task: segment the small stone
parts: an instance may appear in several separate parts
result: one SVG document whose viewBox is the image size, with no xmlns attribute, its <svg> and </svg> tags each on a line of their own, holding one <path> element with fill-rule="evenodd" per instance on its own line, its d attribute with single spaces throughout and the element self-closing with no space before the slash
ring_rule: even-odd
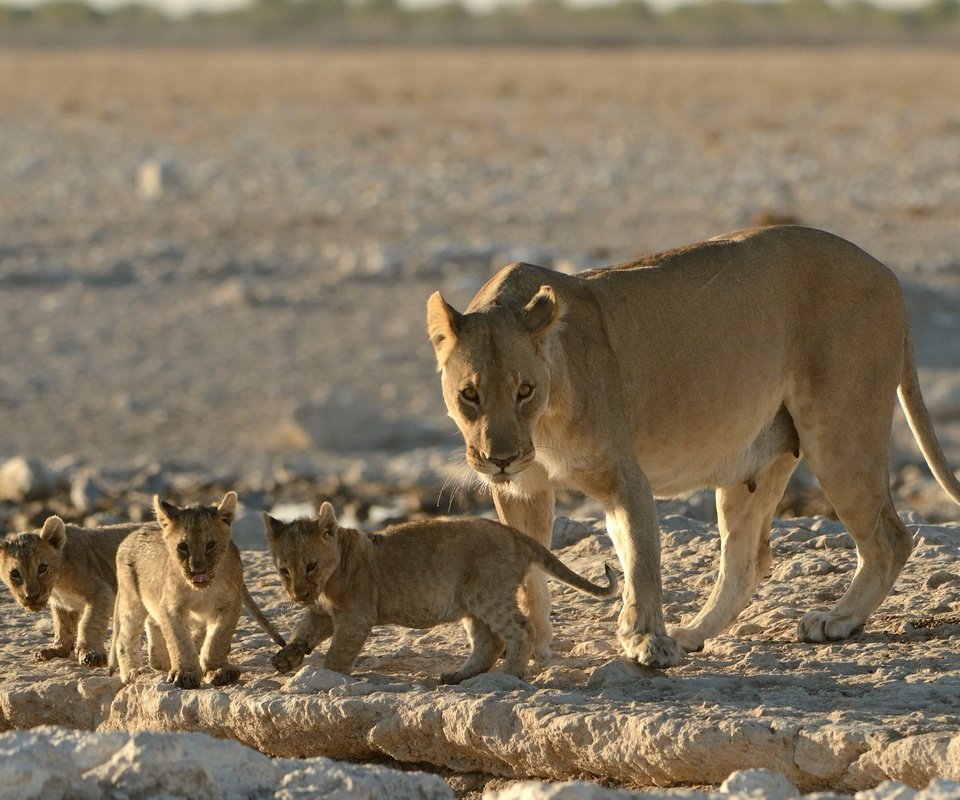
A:
<svg viewBox="0 0 960 800">
<path fill-rule="evenodd" d="M 747 769 L 736 771 L 730 774 L 720 787 L 719 793 L 733 795 L 740 797 L 757 797 L 766 800 L 789 800 L 800 797 L 799 792 L 780 772 L 766 769 Z"/>
</svg>

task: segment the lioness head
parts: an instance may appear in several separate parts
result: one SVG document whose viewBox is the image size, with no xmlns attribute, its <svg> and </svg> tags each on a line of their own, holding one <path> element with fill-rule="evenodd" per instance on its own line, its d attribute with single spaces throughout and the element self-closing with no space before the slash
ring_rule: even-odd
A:
<svg viewBox="0 0 960 800">
<path fill-rule="evenodd" d="M 514 310 L 499 306 L 491 306 L 477 312 L 462 314 L 446 303 L 439 292 L 432 294 L 427 303 L 427 328 L 436 354 L 444 400 L 449 414 L 464 436 L 467 464 L 483 478 L 493 483 L 506 483 L 532 463 L 536 456 L 532 430 L 547 406 L 550 390 L 550 371 L 547 358 L 551 337 L 559 327 L 562 309 L 551 287 L 544 285 L 521 307 Z"/>
<path fill-rule="evenodd" d="M 20 533 L 0 542 L 0 570 L 15 600 L 26 609 L 36 612 L 44 608 L 56 583 L 60 570 L 64 546 L 66 542 L 66 530 L 63 521 L 58 516 L 50 516 L 45 522 L 41 531 Z"/>
<path fill-rule="evenodd" d="M 153 499 L 154 510 L 161 527 L 163 538 L 170 554 L 172 563 L 179 565 L 185 581 L 198 591 L 207 588 L 212 580 L 221 557 L 228 547 L 230 540 L 230 527 L 234 518 L 237 500 L 236 492 L 227 492 L 218 506 L 195 505 L 183 508 L 161 499 L 155 495 Z"/>
<path fill-rule="evenodd" d="M 322 592 L 328 579 L 340 563 L 340 553 L 336 536 L 338 525 L 334 510 L 330 502 L 324 502 L 321 506 L 317 519 L 302 518 L 289 523 L 282 522 L 263 513 L 269 549 L 280 574 L 284 587 L 291 599 L 304 604 L 314 603 Z"/>
</svg>

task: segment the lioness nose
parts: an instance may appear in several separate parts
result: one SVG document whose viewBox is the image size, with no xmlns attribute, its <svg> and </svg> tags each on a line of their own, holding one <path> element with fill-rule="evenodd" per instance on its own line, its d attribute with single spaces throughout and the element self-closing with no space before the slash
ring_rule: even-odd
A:
<svg viewBox="0 0 960 800">
<path fill-rule="evenodd" d="M 491 455 L 487 457 L 488 461 L 502 470 L 504 470 L 512 463 L 516 460 L 519 454 L 514 454 L 507 457 L 495 457 Z"/>
</svg>

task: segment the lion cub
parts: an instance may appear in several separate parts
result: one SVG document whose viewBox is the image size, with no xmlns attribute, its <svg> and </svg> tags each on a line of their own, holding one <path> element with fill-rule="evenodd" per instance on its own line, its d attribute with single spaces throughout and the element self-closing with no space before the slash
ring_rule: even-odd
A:
<svg viewBox="0 0 960 800">
<path fill-rule="evenodd" d="M 325 501 L 316 520 L 300 519 L 286 525 L 264 514 L 268 544 L 290 598 L 309 606 L 295 629 L 292 641 L 273 657 L 274 666 L 281 672 L 295 668 L 319 642 L 333 635 L 324 663 L 325 668 L 349 674 L 374 624 L 397 624 L 413 628 L 429 628 L 439 624 L 462 620 L 471 643 L 471 654 L 458 671 L 440 676 L 443 683 L 457 683 L 490 669 L 505 647 L 504 671 L 521 677 L 532 651 L 529 623 L 517 605 L 517 590 L 532 565 L 537 565 L 569 585 L 598 597 L 613 597 L 617 591 L 616 573 L 606 564 L 607 587 L 595 585 L 570 570 L 546 548 L 515 530 L 488 519 L 473 517 L 412 522 L 393 526 L 376 535 L 338 526 L 333 507 Z"/>
<path fill-rule="evenodd" d="M 106 664 L 105 637 L 113 608 L 117 585 L 115 559 L 118 547 L 125 537 L 139 526 L 132 523 L 89 529 L 65 524 L 58 516 L 47 517 L 42 530 L 13 534 L 0 541 L 0 571 L 16 602 L 29 611 L 38 612 L 49 604 L 54 626 L 53 646 L 40 649 L 34 656 L 41 661 L 68 657 L 75 651 L 80 664 L 91 668 Z"/>
<path fill-rule="evenodd" d="M 141 636 L 145 623 L 151 667 L 168 672 L 168 679 L 180 689 L 198 688 L 204 675 L 213 685 L 226 685 L 239 679 L 240 670 L 227 661 L 242 604 L 246 607 L 265 631 L 282 647 L 285 642 L 256 605 L 245 586 L 239 552 L 229 535 L 237 501 L 236 492 L 228 492 L 218 506 L 194 505 L 183 509 L 154 496 L 154 508 L 159 524 L 145 526 L 125 540 L 117 552 L 118 589 L 110 663 L 112 674 L 117 668 L 124 683 L 130 683 L 142 669 Z"/>
</svg>

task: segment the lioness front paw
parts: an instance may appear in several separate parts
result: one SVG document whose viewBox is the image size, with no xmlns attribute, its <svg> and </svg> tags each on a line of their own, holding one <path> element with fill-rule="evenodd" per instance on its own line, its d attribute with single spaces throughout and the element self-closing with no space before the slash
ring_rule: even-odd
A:
<svg viewBox="0 0 960 800">
<path fill-rule="evenodd" d="M 72 647 L 61 646 L 53 647 L 43 648 L 35 652 L 34 656 L 37 661 L 46 661 L 58 658 L 66 658 L 70 656 L 72 652 Z"/>
<path fill-rule="evenodd" d="M 703 636 L 697 631 L 691 628 L 687 628 L 678 626 L 668 626 L 667 631 L 668 635 L 675 640 L 680 647 L 687 653 L 703 651 L 705 640 Z"/>
<path fill-rule="evenodd" d="M 271 658 L 271 662 L 278 672 L 284 673 L 289 672 L 299 667 L 303 662 L 306 652 L 302 644 L 297 642 L 292 642 L 281 649 Z"/>
<path fill-rule="evenodd" d="M 829 611 L 811 611 L 803 617 L 798 626 L 798 641 L 819 643 L 844 639 L 851 635 L 862 627 L 862 622 L 848 616 L 839 616 Z"/>
<path fill-rule="evenodd" d="M 239 669 L 231 665 L 227 665 L 207 673 L 208 680 L 214 686 L 223 686 L 238 682 L 241 673 Z"/>
<path fill-rule="evenodd" d="M 201 675 L 199 671 L 187 670 L 172 670 L 168 676 L 168 681 L 180 689 L 185 689 L 190 690 L 199 688 L 201 684 Z"/>
<path fill-rule="evenodd" d="M 84 666 L 93 668 L 103 666 L 107 663 L 107 656 L 105 652 L 101 650 L 93 650 L 85 648 L 78 648 L 77 653 L 78 663 Z"/>
<path fill-rule="evenodd" d="M 655 668 L 665 668 L 681 664 L 685 659 L 685 654 L 676 641 L 664 634 L 651 634 L 635 632 L 628 635 L 618 634 L 618 639 L 626 654 L 642 665 Z"/>
</svg>

